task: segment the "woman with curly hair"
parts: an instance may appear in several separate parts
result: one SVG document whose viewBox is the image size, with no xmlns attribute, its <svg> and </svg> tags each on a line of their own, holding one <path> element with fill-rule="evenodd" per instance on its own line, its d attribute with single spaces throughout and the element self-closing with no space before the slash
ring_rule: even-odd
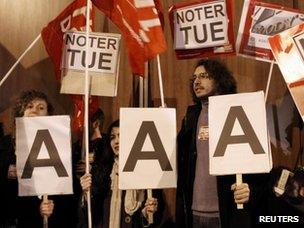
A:
<svg viewBox="0 0 304 228">
<path fill-rule="evenodd" d="M 67 196 L 68 195 L 60 196 L 51 196 L 50 199 L 41 201 L 38 197 L 16 197 L 17 227 L 42 227 L 43 221 L 43 217 L 49 217 L 49 227 L 74 227 L 73 220 L 76 214 L 77 202 L 73 195 Z M 14 109 L 14 117 L 25 117 L 48 116 L 53 114 L 54 110 L 46 95 L 42 92 L 34 90 L 23 91 L 17 100 Z M 8 170 L 8 178 L 15 181 L 17 186 L 16 157 L 13 149 L 11 153 L 11 161 Z"/>
</svg>

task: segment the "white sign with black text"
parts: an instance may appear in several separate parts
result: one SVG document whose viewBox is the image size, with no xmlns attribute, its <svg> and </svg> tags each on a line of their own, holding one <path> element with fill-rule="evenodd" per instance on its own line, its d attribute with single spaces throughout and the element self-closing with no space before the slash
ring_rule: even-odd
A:
<svg viewBox="0 0 304 228">
<path fill-rule="evenodd" d="M 104 33 L 90 33 L 88 41 L 89 45 L 88 57 L 86 51 L 86 34 L 83 32 L 70 31 L 65 33 L 64 45 L 62 59 L 62 82 L 61 93 L 84 94 L 85 75 L 84 73 L 86 65 L 86 57 L 88 62 L 88 69 L 92 80 L 91 87 L 91 94 L 99 96 L 116 96 L 117 90 L 118 73 L 120 52 L 120 42 L 121 34 Z"/>
<path fill-rule="evenodd" d="M 120 129 L 119 174 L 119 189 L 143 189 L 166 188 L 175 188 L 177 183 L 176 170 L 176 110 L 171 108 L 120 108 Z"/>
<path fill-rule="evenodd" d="M 251 93 L 246 93 L 230 95 L 213 96 L 209 98 L 209 150 L 210 172 L 211 175 L 246 174 L 251 173 L 262 173 L 269 172 L 272 167 L 272 161 L 268 144 L 267 126 L 265 105 L 263 92 L 255 92 Z"/>
<path fill-rule="evenodd" d="M 32 117 L 16 118 L 16 145 L 17 167 L 17 172 L 19 188 L 19 196 L 49 195 L 64 194 L 73 194 L 72 179 L 71 139 L 70 120 L 70 116 L 46 116 L 44 117 Z"/>
<path fill-rule="evenodd" d="M 222 45 L 228 43 L 228 19 L 226 9 L 226 1 L 224 0 L 212 1 L 214 2 L 203 3 L 182 8 L 177 10 L 174 15 L 174 29 L 175 45 L 175 49 L 196 49 L 201 48 L 214 47 Z"/>
</svg>

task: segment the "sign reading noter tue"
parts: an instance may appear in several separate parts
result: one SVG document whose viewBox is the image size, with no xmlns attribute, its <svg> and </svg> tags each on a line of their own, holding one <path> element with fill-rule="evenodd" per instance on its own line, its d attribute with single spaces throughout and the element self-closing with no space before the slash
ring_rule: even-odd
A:
<svg viewBox="0 0 304 228">
<path fill-rule="evenodd" d="M 117 81 L 119 64 L 120 36 L 119 34 L 105 33 L 90 33 L 88 38 L 89 52 L 86 51 L 86 34 L 83 32 L 67 31 L 65 35 L 64 45 L 62 59 L 62 82 L 61 93 L 84 94 L 85 75 L 86 59 L 89 72 L 92 78 L 91 91 L 91 95 L 106 96 L 116 96 L 117 88 Z"/>
<path fill-rule="evenodd" d="M 175 23 L 174 25 L 175 49 L 192 49 L 212 47 L 219 46 L 228 43 L 228 19 L 226 11 L 226 4 L 225 0 L 220 0 L 218 1 L 208 2 L 182 8 L 175 11 L 174 18 Z"/>
<path fill-rule="evenodd" d="M 246 174 L 251 173 L 264 173 L 270 171 L 272 164 L 270 152 L 268 146 L 268 139 L 265 104 L 263 92 L 256 92 L 252 93 L 247 93 L 230 95 L 226 95 L 209 97 L 209 150 L 210 172 L 211 175 Z"/>
</svg>

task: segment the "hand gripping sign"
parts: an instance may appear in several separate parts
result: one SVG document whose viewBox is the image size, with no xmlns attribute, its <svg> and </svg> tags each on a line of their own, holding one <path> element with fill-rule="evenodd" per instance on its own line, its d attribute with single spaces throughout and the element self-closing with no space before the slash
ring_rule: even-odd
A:
<svg viewBox="0 0 304 228">
<path fill-rule="evenodd" d="M 259 173 L 269 172 L 272 166 L 271 155 L 268 146 L 268 142 L 266 116 L 264 97 L 263 92 L 255 92 L 253 93 L 247 93 L 231 95 L 215 96 L 209 98 L 209 147 L 210 175 L 217 175 L 240 174 Z"/>
<path fill-rule="evenodd" d="M 245 0 L 244 2 L 242 14 L 236 43 L 237 49 L 237 53 L 246 57 L 251 57 L 260 60 L 265 61 L 269 61 L 273 60 L 273 56 L 268 43 L 268 38 L 277 34 L 292 27 L 304 22 L 304 11 L 302 10 L 295 9 L 284 7 L 280 5 L 266 3 L 254 0 Z"/>
<path fill-rule="evenodd" d="M 304 98 L 303 100 L 304 92 L 304 23 L 303 23 L 292 28 L 274 36 L 269 38 L 269 42 L 272 51 L 275 58 L 278 63 L 279 67 L 284 78 L 288 88 L 303 120 L 304 120 Z"/>
<path fill-rule="evenodd" d="M 120 108 L 120 135 L 119 168 L 119 189 L 142 189 L 165 188 L 171 188 L 176 187 L 176 116 L 175 109 L 167 108 Z"/>
<path fill-rule="evenodd" d="M 174 48 L 178 59 L 193 58 L 216 55 L 219 54 L 234 54 L 234 48 L 233 22 L 232 17 L 232 0 L 202 0 L 191 3 L 182 3 L 171 6 L 169 13 L 172 34 L 174 39 Z"/>
<path fill-rule="evenodd" d="M 91 95 L 106 96 L 116 96 L 117 92 L 118 73 L 120 52 L 120 34 L 102 33 L 90 33 L 88 43 L 89 41 L 88 66 L 89 72 L 92 76 L 91 91 Z M 85 79 L 84 75 L 86 56 L 86 37 L 84 32 L 69 31 L 65 33 L 64 45 L 61 66 L 62 80 L 61 93 L 84 94 L 84 85 Z"/>
<path fill-rule="evenodd" d="M 19 189 L 19 196 L 47 195 L 64 194 L 73 194 L 72 183 L 71 148 L 70 120 L 69 116 L 50 116 L 46 117 L 34 117 L 16 118 L 16 144 L 17 170 Z"/>
</svg>

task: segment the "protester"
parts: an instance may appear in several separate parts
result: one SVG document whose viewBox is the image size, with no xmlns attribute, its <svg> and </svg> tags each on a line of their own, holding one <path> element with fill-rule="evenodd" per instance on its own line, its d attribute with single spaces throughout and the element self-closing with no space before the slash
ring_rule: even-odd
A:
<svg viewBox="0 0 304 228">
<path fill-rule="evenodd" d="M 0 123 L 0 192 L 1 200 L 0 207 L 1 211 L 0 216 L 0 227 L 16 227 L 17 224 L 16 217 L 17 219 L 16 208 L 17 192 L 18 188 L 16 179 L 10 178 L 9 171 L 9 165 L 13 163 L 15 158 L 14 157 L 14 144 L 11 135 L 5 135 L 3 131 L 2 123 Z"/>
<path fill-rule="evenodd" d="M 177 227 L 247 227 L 251 227 L 257 220 L 256 215 L 255 204 L 260 204 L 259 191 L 264 191 L 265 185 L 258 182 L 264 183 L 265 180 L 263 175 L 243 175 L 243 183 L 237 186 L 235 183 L 235 176 L 220 176 L 216 177 L 209 174 L 209 160 L 208 107 L 208 97 L 215 95 L 220 95 L 236 93 L 236 81 L 228 70 L 225 65 L 215 60 L 199 60 L 192 75 L 191 88 L 195 105 L 189 106 L 180 131 L 178 135 L 178 180 L 177 189 L 176 212 Z M 236 204 L 244 204 L 244 210 L 238 210 Z"/>
<path fill-rule="evenodd" d="M 82 189 L 86 192 L 91 189 L 92 197 L 92 213 L 93 227 L 108 227 L 112 228 L 121 227 L 142 227 L 147 224 L 147 217 L 149 213 L 154 214 L 158 208 L 158 202 L 156 198 L 147 199 L 145 200 L 145 194 L 144 190 L 118 190 L 118 169 L 119 147 L 119 121 L 115 121 L 110 125 L 107 135 L 106 149 L 105 149 L 104 154 L 100 153 L 97 154 L 94 161 L 91 172 L 92 174 L 87 173 L 80 178 Z M 155 215 L 155 224 L 159 221 L 157 213 Z"/>
<path fill-rule="evenodd" d="M 99 107 L 95 112 L 89 119 L 89 134 L 90 138 L 89 147 L 89 163 L 92 164 L 97 153 L 101 152 L 100 153 L 104 150 L 105 144 L 105 135 L 106 134 L 102 133 L 105 116 L 104 117 L 104 113 Z M 81 152 L 85 150 L 83 148 L 83 144 L 82 140 L 78 140 L 77 142 L 73 144 L 73 150 L 76 154 L 75 153 L 74 160 L 75 158 L 74 164 L 78 164 L 76 166 L 76 170 L 77 176 L 81 177 L 85 172 L 85 166 L 84 153 Z"/>
<path fill-rule="evenodd" d="M 77 207 L 77 200 L 74 195 L 66 195 L 62 196 L 50 196 L 48 200 L 41 200 L 37 197 L 32 196 L 26 197 L 17 197 L 17 227 L 31 228 L 42 227 L 43 223 L 43 217 L 48 217 L 48 223 L 49 227 L 75 227 L 76 223 L 75 219 Z M 16 103 L 14 109 L 14 117 L 31 117 L 52 115 L 54 110 L 52 104 L 48 100 L 47 96 L 43 93 L 35 90 L 30 90 L 22 93 Z M 16 178 L 17 177 L 15 164 L 10 164 L 9 169 L 9 174 L 10 178 Z"/>
</svg>

